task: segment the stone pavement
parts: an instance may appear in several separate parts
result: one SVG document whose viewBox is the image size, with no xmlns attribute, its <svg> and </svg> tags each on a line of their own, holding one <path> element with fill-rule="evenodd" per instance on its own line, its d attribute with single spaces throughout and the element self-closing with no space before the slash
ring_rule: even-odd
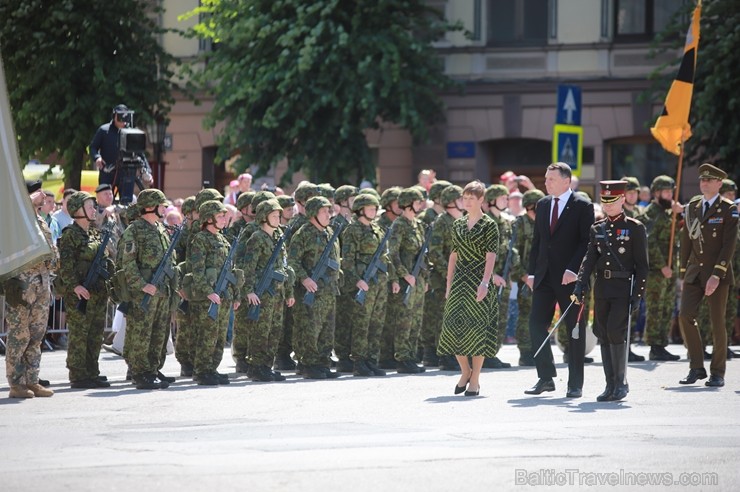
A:
<svg viewBox="0 0 740 492">
<path fill-rule="evenodd" d="M 124 381 L 125 365 L 122 358 L 103 352 L 100 367 L 113 383 L 111 389 L 73 390 L 67 385 L 64 350 L 43 354 L 41 376 L 50 380 L 56 393 L 53 398 L 22 401 L 7 399 L 7 385 L 0 386 L 0 454 L 4 470 L 0 478 L 0 491 L 209 491 L 328 491 L 448 491 L 476 487 L 480 490 L 737 490 L 740 482 L 740 361 L 728 361 L 727 386 L 716 390 L 700 384 L 686 387 L 677 383 L 688 371 L 685 348 L 672 345 L 669 350 L 684 357 L 680 362 L 629 364 L 630 395 L 621 403 L 596 403 L 595 396 L 603 390 L 603 374 L 597 349 L 590 354 L 598 360 L 586 366 L 583 399 L 565 399 L 567 366 L 558 363 L 557 391 L 533 398 L 522 393 L 537 380 L 533 367 L 484 371 L 480 398 L 452 395 L 458 375 L 432 370 L 422 375 L 395 375 L 379 378 L 343 377 L 337 380 L 307 381 L 291 376 L 283 383 L 255 383 L 236 375 L 227 349 L 220 371 L 232 373 L 231 385 L 213 388 L 199 387 L 183 377 L 167 390 L 138 391 Z M 503 347 L 501 359 L 515 364 L 518 356 L 515 346 Z M 180 374 L 176 360 L 170 355 L 164 373 Z M 635 351 L 647 357 L 648 347 L 635 347 Z"/>
</svg>

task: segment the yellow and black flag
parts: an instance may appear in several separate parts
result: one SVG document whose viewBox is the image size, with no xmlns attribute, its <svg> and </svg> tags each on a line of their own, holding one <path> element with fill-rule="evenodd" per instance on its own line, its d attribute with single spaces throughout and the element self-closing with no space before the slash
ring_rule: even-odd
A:
<svg viewBox="0 0 740 492">
<path fill-rule="evenodd" d="M 651 128 L 652 134 L 665 150 L 676 155 L 680 155 L 682 143 L 691 137 L 691 127 L 688 120 L 689 118 L 698 50 L 700 31 L 701 0 L 699 0 L 693 13 L 692 21 L 687 34 L 683 58 L 678 73 L 669 90 L 661 116 L 657 120 L 655 126 Z"/>
</svg>

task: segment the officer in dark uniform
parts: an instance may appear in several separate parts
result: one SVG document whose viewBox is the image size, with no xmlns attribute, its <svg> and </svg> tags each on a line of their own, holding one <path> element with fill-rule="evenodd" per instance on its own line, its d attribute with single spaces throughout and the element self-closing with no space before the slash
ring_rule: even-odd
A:
<svg viewBox="0 0 740 492">
<path fill-rule="evenodd" d="M 692 384 L 707 377 L 703 364 L 703 346 L 696 319 L 700 304 L 705 298 L 709 308 L 712 328 L 713 350 L 710 368 L 711 375 L 705 385 L 715 387 L 723 387 L 727 353 L 727 334 L 725 326 L 725 313 L 729 290 L 734 281 L 732 261 L 737 241 L 738 211 L 733 202 L 719 195 L 723 180 L 728 176 L 724 171 L 706 162 L 699 167 L 700 188 L 702 195 L 691 200 L 685 208 L 685 224 L 680 236 L 679 278 L 684 282 L 680 306 L 679 321 L 683 337 L 688 348 L 690 363 L 689 375 L 680 381 L 681 384 Z"/>
<path fill-rule="evenodd" d="M 648 271 L 647 235 L 643 223 L 625 215 L 624 209 L 626 181 L 601 181 L 601 201 L 606 217 L 594 223 L 590 230 L 590 239 L 587 251 L 580 268 L 572 299 L 579 304 L 583 303 L 591 274 L 595 273 L 594 290 L 594 309 L 595 315 L 594 332 L 600 342 L 607 388 L 597 397 L 597 401 L 615 401 L 624 399 L 629 391 L 625 375 L 627 359 L 626 339 L 629 310 L 637 307 L 644 292 Z"/>
</svg>

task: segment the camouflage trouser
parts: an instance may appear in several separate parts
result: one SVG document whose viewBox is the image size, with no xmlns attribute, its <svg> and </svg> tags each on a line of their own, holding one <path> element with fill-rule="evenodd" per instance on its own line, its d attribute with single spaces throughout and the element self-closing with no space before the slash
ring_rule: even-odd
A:
<svg viewBox="0 0 740 492">
<path fill-rule="evenodd" d="M 531 340 L 529 330 L 529 319 L 531 311 L 532 299 L 532 292 L 525 283 L 519 281 L 517 300 L 519 312 L 517 322 L 516 329 L 517 347 L 521 353 L 533 352 L 531 344 Z"/>
<path fill-rule="evenodd" d="M 509 284 L 507 283 L 506 287 L 503 289 L 499 298 L 498 319 L 496 331 L 496 339 L 494 347 L 495 353 L 498 353 L 502 345 L 505 338 L 506 327 L 508 322 L 508 317 L 509 297 L 511 290 Z M 491 289 L 493 289 L 493 294 L 498 296 L 499 288 L 491 284 Z"/>
<path fill-rule="evenodd" d="M 431 289 L 425 294 L 423 313 L 423 319 L 421 329 L 421 344 L 423 348 L 431 351 L 436 354 L 437 347 L 441 330 L 445 304 L 445 286 L 439 288 Z"/>
<path fill-rule="evenodd" d="M 423 279 L 417 278 L 415 287 L 411 289 L 408 306 L 404 305 L 403 300 L 407 285 L 405 281 L 401 281 L 401 291 L 397 294 L 390 294 L 387 305 L 386 324 L 390 323 L 393 328 L 394 357 L 396 361 L 416 361 L 417 347 L 424 307 L 424 290 L 426 283 Z"/>
<path fill-rule="evenodd" d="M 166 344 L 170 328 L 170 301 L 168 297 L 155 296 L 151 298 L 147 312 L 143 311 L 139 306 L 144 295 L 140 293 L 134 299 L 128 312 L 123 355 L 134 377 L 149 374 L 154 374 L 163 366 L 162 347 Z"/>
<path fill-rule="evenodd" d="M 91 291 L 91 297 L 87 303 L 85 315 L 81 313 L 75 308 L 77 301 L 77 296 L 73 294 L 64 297 L 65 306 L 68 306 L 66 319 L 69 332 L 66 365 L 69 371 L 69 381 L 73 382 L 96 379 L 100 375 L 98 362 L 105 325 L 107 301 L 107 293 L 98 291 Z"/>
<path fill-rule="evenodd" d="M 233 326 L 233 333 L 231 347 L 232 358 L 235 362 L 242 361 L 246 361 L 250 353 L 250 337 L 248 324 L 255 323 L 247 319 L 247 315 L 249 307 L 249 302 L 244 298 L 243 303 L 235 313 L 235 318 Z M 262 317 L 263 305 L 261 309 L 260 320 Z M 264 296 L 269 298 L 269 293 Z"/>
<path fill-rule="evenodd" d="M 248 334 L 248 360 L 251 365 L 272 367 L 277 350 L 279 341 L 282 336 L 283 320 L 284 289 L 280 286 L 275 288 L 275 296 L 265 293 L 260 299 L 260 315 L 257 321 L 247 320 L 246 315 L 249 307 L 248 302 L 237 311 L 244 321 L 239 323 L 241 328 L 246 330 Z"/>
<path fill-rule="evenodd" d="M 391 288 L 391 283 L 389 282 L 386 286 L 386 305 L 382 328 L 380 336 L 380 345 L 379 360 L 384 361 L 394 361 L 394 325 L 392 316 L 394 315 L 392 311 L 391 304 L 392 298 L 399 295 L 397 294 L 393 294 Z"/>
<path fill-rule="evenodd" d="M 647 319 L 645 331 L 645 343 L 652 346 L 654 345 L 663 347 L 668 345 L 668 333 L 670 329 L 675 300 L 675 278 L 666 279 L 660 271 L 650 271 L 647 278 L 645 296 Z"/>
<path fill-rule="evenodd" d="M 12 306 L 6 303 L 6 324 L 7 330 L 6 353 L 6 373 L 9 385 L 37 384 L 41 357 L 41 344 L 46 332 L 49 315 L 49 308 L 51 300 L 50 281 L 39 275 L 31 277 L 21 277 L 27 284 L 22 296 L 25 303 L 17 306 Z"/>
<path fill-rule="evenodd" d="M 351 341 L 351 359 L 355 361 L 366 360 L 377 360 L 380 349 L 380 339 L 385 320 L 386 305 L 388 293 L 387 282 L 381 280 L 378 284 L 370 282 L 363 306 L 353 300 L 352 312 L 353 318 Z"/>
<path fill-rule="evenodd" d="M 336 312 L 334 344 L 334 350 L 337 357 L 341 360 L 348 360 L 350 357 L 350 353 L 352 346 L 353 326 L 356 322 L 355 318 L 354 305 L 358 304 L 354 301 L 355 290 L 352 293 L 342 294 L 336 297 Z"/>
<path fill-rule="evenodd" d="M 283 307 L 283 324 L 281 333 L 281 337 L 278 344 L 277 354 L 281 357 L 289 357 L 293 349 L 293 345 L 292 341 L 293 335 L 293 308 L 289 308 L 286 306 Z M 296 298 L 296 303 L 301 302 L 301 299 Z"/>
<path fill-rule="evenodd" d="M 192 312 L 189 307 L 188 312 L 184 313 L 178 310 L 176 315 L 178 329 L 175 344 L 175 356 L 178 362 L 182 365 L 193 365 L 195 352 L 194 348 L 195 342 L 195 327 L 192 320 Z"/>
<path fill-rule="evenodd" d="M 230 315 L 232 301 L 227 298 L 222 298 L 216 321 L 212 319 L 207 315 L 211 304 L 209 300 L 189 302 L 195 329 L 195 342 L 194 375 L 202 375 L 215 373 L 222 359 Z"/>
<path fill-rule="evenodd" d="M 737 285 L 730 287 L 730 295 L 728 299 L 726 311 L 726 321 L 727 325 L 728 341 L 731 342 L 735 331 L 735 323 L 738 316 L 737 312 L 738 306 L 738 292 Z"/>
<path fill-rule="evenodd" d="M 334 342 L 336 296 L 330 293 L 317 292 L 315 297 L 314 304 L 310 307 L 302 302 L 305 292 L 304 288 L 297 288 L 296 293 L 296 303 L 293 307 L 294 322 L 293 327 L 293 344 L 297 359 L 304 367 L 313 366 L 330 367 L 330 357 Z"/>
</svg>

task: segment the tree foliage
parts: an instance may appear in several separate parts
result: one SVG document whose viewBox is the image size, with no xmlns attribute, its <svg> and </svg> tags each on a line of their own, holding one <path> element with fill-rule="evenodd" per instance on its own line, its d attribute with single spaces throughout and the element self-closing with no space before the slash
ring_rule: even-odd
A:
<svg viewBox="0 0 740 492">
<path fill-rule="evenodd" d="M 740 76 L 740 2 L 720 0 L 703 0 L 698 54 L 690 119 L 693 136 L 687 141 L 685 158 L 692 166 L 708 161 L 713 162 L 736 177 L 740 177 L 740 108 L 740 93 L 737 89 Z M 695 2 L 689 2 L 656 41 L 656 50 L 666 50 L 665 39 L 676 39 L 673 48 L 683 44 Z M 651 75 L 660 82 L 663 89 L 653 93 L 656 99 L 663 97 L 675 73 L 667 73 L 663 66 Z"/>
<path fill-rule="evenodd" d="M 375 177 L 364 130 L 379 127 L 381 122 L 395 123 L 419 138 L 424 138 L 426 126 L 440 117 L 442 107 L 437 91 L 452 86 L 431 44 L 458 26 L 448 23 L 438 11 L 431 9 L 421 0 L 384 0 L 361 2 L 333 0 L 202 0 L 202 6 L 189 15 L 198 14 L 202 17 L 192 34 L 216 42 L 215 49 L 207 53 L 204 70 L 194 75 L 197 83 L 215 95 L 215 105 L 206 122 L 212 127 L 221 122 L 227 123 L 219 141 L 219 158 L 223 159 L 238 153 L 237 167 L 243 169 L 249 164 L 258 164 L 263 173 L 283 158 L 288 158 L 289 169 L 283 181 L 289 180 L 293 172 L 303 169 L 313 180 L 340 183 Z"/>
<path fill-rule="evenodd" d="M 79 189 L 81 168 L 87 161 L 87 148 L 97 127 L 109 120 L 112 107 L 123 102 L 137 112 L 137 127 L 152 120 L 155 112 L 166 115 L 172 102 L 170 79 L 174 74 L 170 67 L 176 62 L 158 43 L 157 36 L 163 32 L 154 20 L 158 11 L 147 0 L 118 0 L 110 2 L 95 0 L 13 0 L 0 2 L 0 48 L 5 69 L 13 118 L 22 159 L 37 157 L 43 159 L 55 153 L 62 159 L 65 172 L 65 185 Z"/>
</svg>

